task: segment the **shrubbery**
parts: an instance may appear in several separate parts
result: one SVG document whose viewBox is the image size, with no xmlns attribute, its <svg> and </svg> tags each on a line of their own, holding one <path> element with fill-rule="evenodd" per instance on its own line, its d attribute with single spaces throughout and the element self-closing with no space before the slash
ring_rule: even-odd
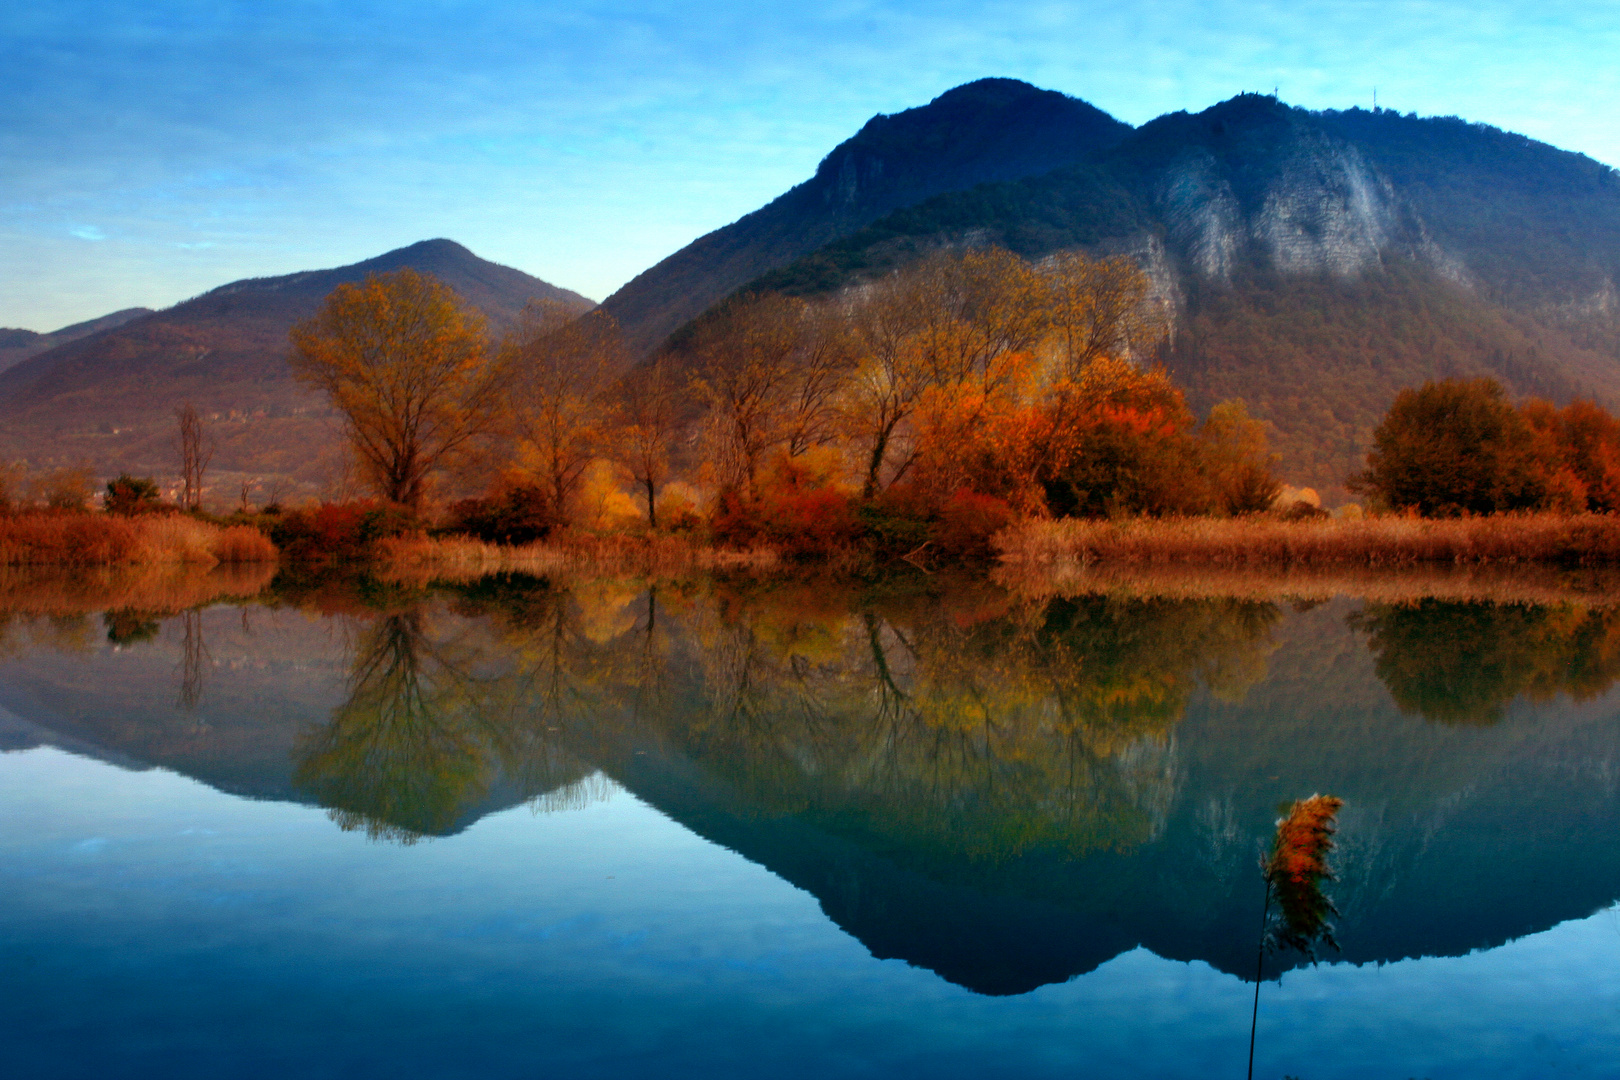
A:
<svg viewBox="0 0 1620 1080">
<path fill-rule="evenodd" d="M 543 488 L 535 484 L 503 483 L 484 497 L 460 500 L 449 507 L 442 526 L 443 531 L 466 534 L 487 542 L 514 545 L 528 544 L 545 538 L 560 524 L 559 516 Z"/>
<path fill-rule="evenodd" d="M 1390 510 L 1413 510 L 1427 517 L 1532 510 L 1611 512 L 1620 508 L 1620 421 L 1592 402 L 1578 401 L 1562 409 L 1534 398 L 1517 408 L 1508 402 L 1502 386 L 1490 379 L 1433 381 L 1401 392 L 1376 430 L 1366 470 L 1351 479 L 1349 486 Z"/>
<path fill-rule="evenodd" d="M 368 500 L 359 500 L 341 503 L 324 503 L 314 507 L 293 509 L 269 517 L 269 538 L 289 557 L 313 562 L 340 561 L 363 557 L 374 541 L 418 531 L 421 527 L 414 513 L 404 506 Z"/>
<path fill-rule="evenodd" d="M 152 479 L 134 477 L 124 473 L 108 483 L 104 500 L 104 507 L 108 512 L 129 515 L 137 513 L 163 510 L 158 486 Z"/>
</svg>

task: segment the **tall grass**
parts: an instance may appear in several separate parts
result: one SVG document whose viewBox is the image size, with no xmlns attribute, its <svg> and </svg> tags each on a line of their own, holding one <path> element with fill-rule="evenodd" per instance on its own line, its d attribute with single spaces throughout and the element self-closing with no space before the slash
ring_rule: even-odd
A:
<svg viewBox="0 0 1620 1080">
<path fill-rule="evenodd" d="M 223 527 L 180 514 L 154 514 L 131 517 L 104 514 L 35 512 L 0 518 L 0 565 L 84 567 L 132 564 L 192 564 L 203 565 L 272 562 L 278 557 L 275 546 L 257 530 L 247 526 Z"/>
<path fill-rule="evenodd" d="M 1002 562 L 1029 567 L 1084 566 L 1094 564 L 1179 564 L 1240 567 L 1344 566 L 1393 567 L 1432 564 L 1475 565 L 1541 564 L 1578 567 L 1620 565 L 1620 516 L 1536 514 L 1449 519 L 1423 519 L 1397 516 L 1339 520 L 1287 521 L 1274 518 L 1200 518 L 1027 521 L 1011 527 L 994 538 Z"/>
</svg>

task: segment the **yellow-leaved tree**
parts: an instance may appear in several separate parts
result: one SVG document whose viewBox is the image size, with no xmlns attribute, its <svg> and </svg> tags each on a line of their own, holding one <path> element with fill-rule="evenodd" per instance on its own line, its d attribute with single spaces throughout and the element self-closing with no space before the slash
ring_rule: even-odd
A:
<svg viewBox="0 0 1620 1080">
<path fill-rule="evenodd" d="M 345 420 L 346 433 L 367 481 L 382 499 L 415 508 L 420 505 L 432 474 L 448 465 L 493 424 L 505 377 L 489 351 L 484 318 L 434 277 L 407 268 L 384 274 L 371 274 L 362 283 L 338 285 L 317 314 L 293 327 L 291 362 L 298 379 L 325 392 Z"/>
</svg>

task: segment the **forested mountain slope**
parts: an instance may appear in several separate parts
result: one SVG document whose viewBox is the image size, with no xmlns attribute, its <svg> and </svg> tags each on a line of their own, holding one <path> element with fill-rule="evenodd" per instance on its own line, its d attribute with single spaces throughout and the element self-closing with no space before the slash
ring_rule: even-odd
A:
<svg viewBox="0 0 1620 1080">
<path fill-rule="evenodd" d="M 136 307 L 121 310 L 98 318 L 70 325 L 55 331 L 42 333 L 16 328 L 0 328 L 0 372 L 34 355 L 101 331 L 114 328 L 151 312 L 148 308 Z"/>
<path fill-rule="evenodd" d="M 980 183 L 1041 174 L 1082 160 L 1122 139 L 1132 129 L 1086 103 L 1011 79 L 984 79 L 950 90 L 927 105 L 892 115 L 878 115 L 826 156 L 812 178 L 740 220 L 699 239 L 639 275 L 602 304 L 621 323 L 634 349 L 647 353 L 684 322 L 756 276 L 783 265 L 898 208 L 911 205 L 938 193 L 969 188 Z"/>
</svg>

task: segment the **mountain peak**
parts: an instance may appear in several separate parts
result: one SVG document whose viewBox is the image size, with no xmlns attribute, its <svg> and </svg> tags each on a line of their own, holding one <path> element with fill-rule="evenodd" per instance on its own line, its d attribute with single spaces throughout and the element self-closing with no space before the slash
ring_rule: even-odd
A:
<svg viewBox="0 0 1620 1080">
<path fill-rule="evenodd" d="M 925 105 L 895 113 L 874 115 L 855 135 L 832 150 L 820 164 L 813 184 L 834 178 L 847 189 L 850 158 L 879 159 L 883 164 L 868 168 L 875 180 L 901 172 L 913 173 L 965 166 L 987 174 L 980 179 L 1007 179 L 1033 174 L 1025 160 L 1031 155 L 1030 139 L 1041 139 L 1048 157 L 1072 158 L 1080 145 L 1087 152 L 1114 144 L 1131 132 L 1131 127 L 1079 99 L 1009 78 L 985 78 L 949 89 Z M 1044 171 L 1070 162 L 1043 160 L 1036 171 Z"/>
<path fill-rule="evenodd" d="M 413 260 L 434 259 L 478 260 L 477 256 L 462 244 L 447 238 L 434 238 L 419 241 L 403 247 L 386 252 L 367 262 L 382 262 L 396 260 L 408 262 Z"/>
<path fill-rule="evenodd" d="M 1025 98 L 1055 94 L 1059 92 L 1042 89 L 1021 80 L 1002 77 L 986 77 L 956 86 L 937 96 L 930 104 L 934 105 L 965 100 L 974 100 L 1007 102 Z"/>
<path fill-rule="evenodd" d="M 944 192 L 963 191 L 985 182 L 1023 179 L 1079 163 L 1121 142 L 1133 128 L 1083 101 L 1013 79 L 986 78 L 949 89 L 924 106 L 872 117 L 856 134 L 836 147 L 820 162 L 814 176 L 761 209 L 698 240 L 637 277 L 603 303 L 605 309 L 619 321 L 633 347 L 647 353 L 677 327 L 732 290 L 835 239 L 846 236 L 893 211 Z"/>
</svg>

